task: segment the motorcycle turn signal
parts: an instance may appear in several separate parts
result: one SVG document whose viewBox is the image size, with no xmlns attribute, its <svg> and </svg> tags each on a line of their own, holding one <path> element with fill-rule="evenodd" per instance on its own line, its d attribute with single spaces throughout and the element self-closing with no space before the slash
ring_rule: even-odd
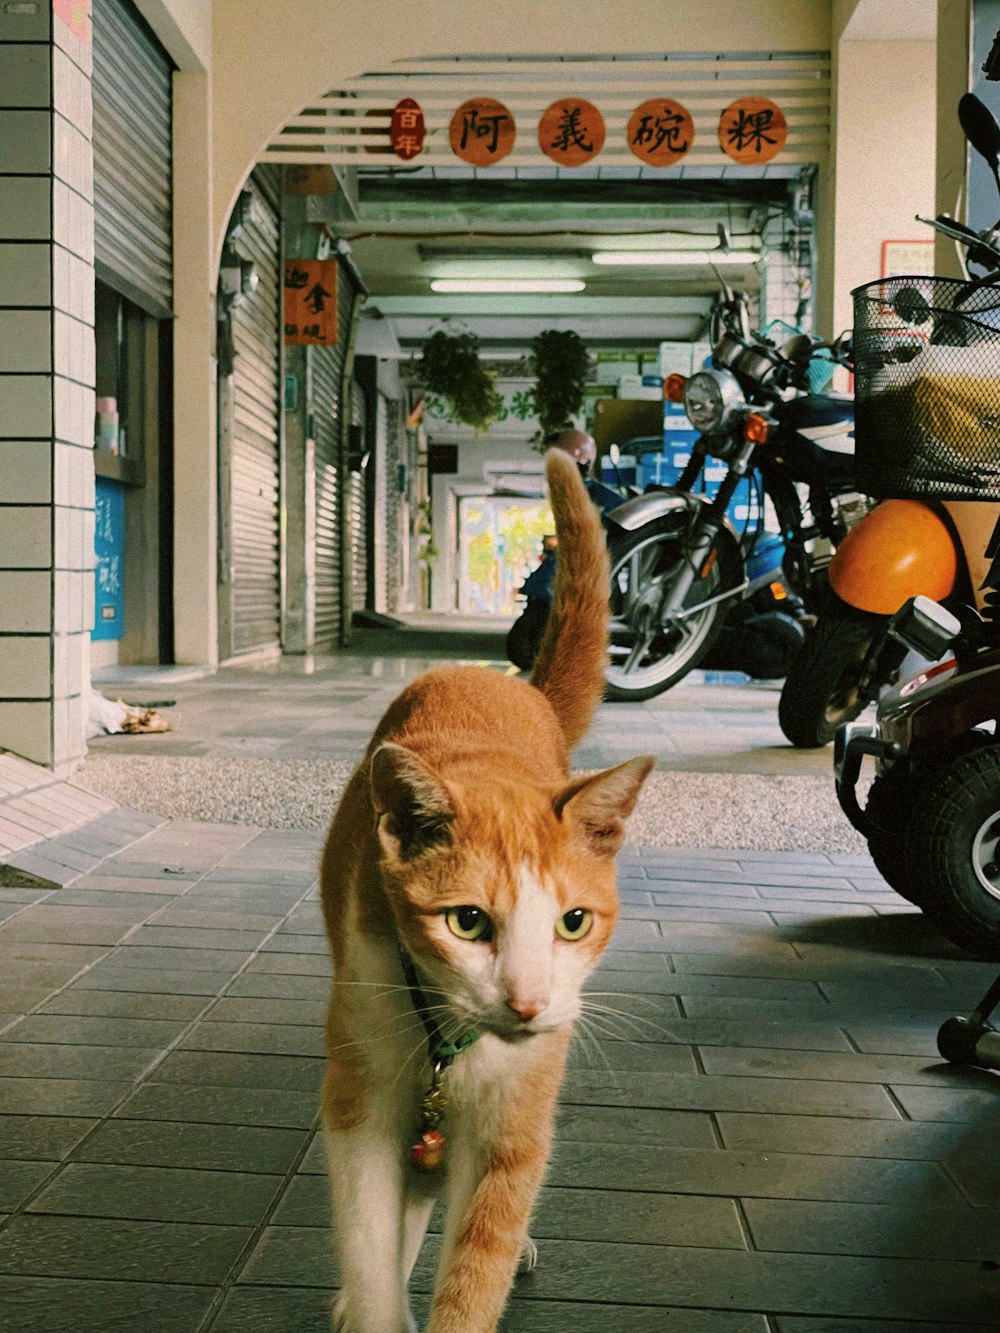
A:
<svg viewBox="0 0 1000 1333">
<path fill-rule="evenodd" d="M 769 434 L 770 422 L 768 418 L 759 413 L 750 412 L 744 422 L 744 438 L 753 444 L 760 445 L 766 444 Z"/>
</svg>

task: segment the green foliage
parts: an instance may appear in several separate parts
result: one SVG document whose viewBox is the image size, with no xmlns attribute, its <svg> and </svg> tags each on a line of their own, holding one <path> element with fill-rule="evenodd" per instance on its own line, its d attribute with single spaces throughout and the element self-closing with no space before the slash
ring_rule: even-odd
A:
<svg viewBox="0 0 1000 1333">
<path fill-rule="evenodd" d="M 494 387 L 492 378 L 479 362 L 477 338 L 471 334 L 447 334 L 438 330 L 423 347 L 420 365 L 421 376 L 428 390 L 446 399 L 453 420 L 469 425 L 479 432 L 486 431 L 502 410 L 502 400 Z"/>
<path fill-rule="evenodd" d="M 531 352 L 536 382 L 533 395 L 540 428 L 539 438 L 571 424 L 582 408 L 590 361 L 584 342 L 575 331 L 543 330 L 531 342 Z"/>
</svg>

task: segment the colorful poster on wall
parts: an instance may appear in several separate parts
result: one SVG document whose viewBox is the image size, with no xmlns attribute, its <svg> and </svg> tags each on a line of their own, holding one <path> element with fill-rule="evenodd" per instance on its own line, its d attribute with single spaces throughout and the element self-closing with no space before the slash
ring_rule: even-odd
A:
<svg viewBox="0 0 1000 1333">
<path fill-rule="evenodd" d="M 462 104 L 454 113 L 449 128 L 449 139 L 452 150 L 460 159 L 474 166 L 488 166 L 500 161 L 510 153 L 514 146 L 516 131 L 514 118 L 502 103 L 488 98 L 474 98 Z"/>
<path fill-rule="evenodd" d="M 423 111 L 417 102 L 411 98 L 404 98 L 395 105 L 391 117 L 389 137 L 393 154 L 408 162 L 422 151 L 426 132 L 426 126 Z"/>
<path fill-rule="evenodd" d="M 786 142 L 788 131 L 784 114 L 776 104 L 766 98 L 749 96 L 734 101 L 721 114 L 718 129 L 719 142 L 724 152 L 739 164 L 760 164 L 769 161 L 779 153 Z"/>
<path fill-rule="evenodd" d="M 605 121 L 599 109 L 585 99 L 565 98 L 551 104 L 542 115 L 538 128 L 538 141 L 542 152 L 558 165 L 575 168 L 595 160 L 601 151 L 605 138 Z"/>
<path fill-rule="evenodd" d="M 657 167 L 669 166 L 681 160 L 689 150 L 694 139 L 694 127 L 692 118 L 683 104 L 665 98 L 646 101 L 634 110 L 627 125 L 627 142 L 632 153 L 644 164 Z"/>
<path fill-rule="evenodd" d="M 337 261 L 333 259 L 286 259 L 284 269 L 284 341 L 286 345 L 332 345 L 338 342 L 337 295 Z"/>
<path fill-rule="evenodd" d="M 54 14 L 63 20 L 78 39 L 85 44 L 90 42 L 90 0 L 52 0 L 52 9 Z M 12 8 L 10 5 L 5 7 L 9 12 Z"/>
<path fill-rule="evenodd" d="M 93 640 L 113 640 L 122 638 L 124 630 L 124 535 L 125 521 L 124 484 L 98 475 L 95 480 L 95 622 L 92 632 Z"/>
</svg>

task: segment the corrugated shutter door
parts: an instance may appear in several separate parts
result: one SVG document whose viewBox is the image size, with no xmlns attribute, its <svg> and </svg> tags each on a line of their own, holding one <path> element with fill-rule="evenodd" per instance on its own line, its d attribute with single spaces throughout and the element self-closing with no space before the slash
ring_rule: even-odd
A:
<svg viewBox="0 0 1000 1333">
<path fill-rule="evenodd" d="M 172 64 L 128 0 L 93 0 L 93 135 L 95 214 L 95 260 L 98 276 L 154 315 L 168 317 L 172 308 L 171 109 Z"/>
<path fill-rule="evenodd" d="M 368 589 L 368 569 L 367 472 L 356 459 L 355 468 L 350 475 L 350 536 L 352 571 L 352 610 L 357 611 L 366 609 Z M 351 425 L 358 431 L 358 453 L 365 454 L 367 446 L 364 435 L 365 423 L 365 395 L 359 384 L 355 381 L 351 386 Z"/>
<path fill-rule="evenodd" d="M 253 179 L 248 186 L 254 194 L 253 218 L 240 235 L 240 252 L 255 263 L 259 280 L 256 291 L 245 296 L 233 311 L 233 338 L 236 352 L 233 377 L 232 518 L 233 617 L 232 650 L 237 655 L 280 643 L 279 444 L 279 226 L 277 214 Z"/>
<path fill-rule="evenodd" d="M 386 397 L 378 392 L 376 407 L 376 438 L 374 444 L 372 465 L 375 469 L 374 503 L 372 516 L 375 565 L 374 594 L 374 610 L 383 611 L 388 607 L 389 559 L 388 549 L 395 516 L 392 512 L 391 491 L 388 468 L 388 431 L 389 407 Z"/>
<path fill-rule="evenodd" d="M 332 346 L 311 348 L 313 426 L 315 441 L 315 503 L 316 519 L 315 560 L 315 636 L 318 644 L 328 645 L 337 642 L 341 631 L 341 493 L 340 400 L 343 362 L 343 341 Z"/>
<path fill-rule="evenodd" d="M 345 496 L 341 403 L 349 387 L 344 384 L 345 362 L 358 290 L 348 269 L 341 264 L 338 275 L 338 341 L 334 346 L 310 348 L 311 396 L 316 475 L 315 484 L 316 532 L 315 553 L 315 637 L 317 645 L 328 646 L 337 643 L 343 632 L 344 574 L 342 553 L 344 544 Z"/>
</svg>

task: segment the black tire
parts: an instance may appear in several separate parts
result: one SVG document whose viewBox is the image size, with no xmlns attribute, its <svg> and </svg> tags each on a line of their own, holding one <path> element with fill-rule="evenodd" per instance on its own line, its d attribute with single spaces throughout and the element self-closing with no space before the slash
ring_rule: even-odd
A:
<svg viewBox="0 0 1000 1333">
<path fill-rule="evenodd" d="M 537 657 L 548 616 L 548 605 L 531 598 L 523 614 L 515 621 L 508 633 L 505 643 L 508 659 L 521 670 L 527 672 L 531 670 Z"/>
<path fill-rule="evenodd" d="M 868 652 L 889 618 L 858 611 L 831 594 L 800 650 L 791 663 L 779 701 L 778 718 L 782 732 L 793 745 L 800 748 L 819 748 L 831 742 L 839 726 L 856 718 L 870 700 L 859 689 Z"/>
<path fill-rule="evenodd" d="M 865 814 L 871 825 L 868 835 L 868 848 L 876 868 L 893 890 L 917 907 L 923 907 L 924 890 L 922 877 L 913 878 L 907 866 L 908 823 L 917 795 L 927 781 L 930 769 L 913 761 L 901 760 L 876 777 L 868 793 Z"/>
<path fill-rule="evenodd" d="M 912 882 L 920 882 L 921 907 L 941 933 L 962 948 L 994 960 L 1000 960 L 1000 786 L 1000 745 L 988 744 L 958 755 L 949 763 L 931 773 L 915 802 L 909 824 L 905 866 Z"/>
<path fill-rule="evenodd" d="M 653 638 L 641 660 L 629 671 L 622 669 L 636 639 L 628 620 L 638 607 L 652 600 L 685 558 L 682 539 L 678 533 L 676 516 L 651 523 L 631 533 L 613 534 L 609 542 L 611 578 L 611 605 L 610 662 L 605 672 L 606 699 L 624 701 L 641 701 L 663 693 L 699 664 L 722 628 L 729 602 L 714 602 L 684 622 L 684 629 L 660 632 Z M 711 561 L 706 576 L 695 581 L 683 605 L 690 606 L 718 595 L 723 586 L 719 559 Z"/>
</svg>

